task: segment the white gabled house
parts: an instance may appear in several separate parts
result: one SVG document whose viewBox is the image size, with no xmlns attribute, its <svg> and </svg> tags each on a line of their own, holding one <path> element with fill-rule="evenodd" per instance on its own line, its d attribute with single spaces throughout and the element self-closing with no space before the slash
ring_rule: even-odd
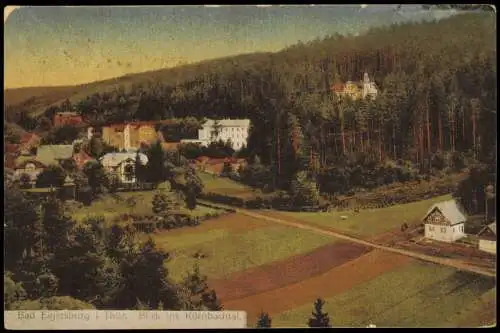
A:
<svg viewBox="0 0 500 333">
<path fill-rule="evenodd" d="M 425 237 L 427 238 L 444 242 L 453 242 L 466 236 L 464 231 L 465 223 L 467 219 L 465 214 L 459 204 L 454 199 L 434 204 L 428 211 L 423 220 L 425 227 Z"/>
<path fill-rule="evenodd" d="M 483 251 L 491 253 L 496 254 L 496 222 L 494 222 L 486 226 L 478 233 L 479 241 L 479 249 Z"/>
<path fill-rule="evenodd" d="M 135 153 L 131 152 L 127 153 L 116 153 L 108 153 L 101 157 L 100 162 L 104 168 L 108 173 L 117 177 L 121 183 L 127 184 L 131 184 L 137 182 L 135 170 L 136 160 L 137 155 L 139 155 L 139 158 L 142 165 L 146 165 L 148 163 L 148 159 L 146 155 L 142 153 Z"/>
</svg>

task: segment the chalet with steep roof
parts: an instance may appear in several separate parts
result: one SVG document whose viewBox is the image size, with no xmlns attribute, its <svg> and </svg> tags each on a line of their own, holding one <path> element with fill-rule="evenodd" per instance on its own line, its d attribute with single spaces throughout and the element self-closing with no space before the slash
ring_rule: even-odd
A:
<svg viewBox="0 0 500 333">
<path fill-rule="evenodd" d="M 103 156 L 100 160 L 100 162 L 105 169 L 112 175 L 118 178 L 121 183 L 127 184 L 136 183 L 136 174 L 135 170 L 137 154 L 139 158 L 142 165 L 146 165 L 148 163 L 148 159 L 146 155 L 142 153 L 108 153 Z"/>
<path fill-rule="evenodd" d="M 467 218 L 462 208 L 455 200 L 450 200 L 438 203 L 437 203 L 432 206 L 424 217 L 423 221 L 425 225 L 425 237 L 427 238 L 445 242 L 453 242 L 464 237 L 465 237 L 464 227 Z"/>
</svg>

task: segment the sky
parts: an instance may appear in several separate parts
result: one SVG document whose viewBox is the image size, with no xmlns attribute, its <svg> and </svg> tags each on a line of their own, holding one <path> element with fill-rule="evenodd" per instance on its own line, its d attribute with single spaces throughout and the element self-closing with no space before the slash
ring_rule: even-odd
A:
<svg viewBox="0 0 500 333">
<path fill-rule="evenodd" d="M 371 27 L 389 23 L 428 18 L 430 14 L 416 5 L 403 6 L 401 10 L 395 11 L 396 5 L 311 5 L 235 6 L 122 6 L 28 6 L 14 9 L 7 7 L 4 11 L 4 88 L 75 85 L 117 77 L 127 74 L 171 67 L 181 64 L 245 53 L 266 51 L 273 52 L 301 41 L 307 41 L 333 34 L 358 34 Z M 437 18 L 454 14 L 449 11 L 433 11 L 432 17 Z"/>
</svg>

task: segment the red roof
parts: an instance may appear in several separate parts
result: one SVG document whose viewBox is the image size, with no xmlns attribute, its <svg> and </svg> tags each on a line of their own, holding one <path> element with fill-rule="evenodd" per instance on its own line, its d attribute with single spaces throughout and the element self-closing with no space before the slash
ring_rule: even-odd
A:
<svg viewBox="0 0 500 333">
<path fill-rule="evenodd" d="M 18 144 L 5 144 L 5 153 L 18 153 L 20 149 L 20 145 Z"/>
<path fill-rule="evenodd" d="M 3 156 L 5 156 L 4 163 L 5 168 L 7 168 L 14 169 L 16 165 L 16 156 L 8 153 Z"/>
<path fill-rule="evenodd" d="M 331 88 L 332 90 L 336 92 L 340 92 L 344 91 L 344 84 L 334 84 Z"/>
<path fill-rule="evenodd" d="M 74 160 L 76 165 L 79 169 L 83 167 L 83 165 L 89 161 L 94 160 L 93 158 L 84 151 L 83 150 L 73 155 L 73 160 Z"/>
<path fill-rule="evenodd" d="M 26 133 L 22 135 L 21 140 L 20 139 L 21 144 L 26 144 L 31 142 L 35 140 L 40 140 L 40 137 L 33 133 Z"/>
</svg>

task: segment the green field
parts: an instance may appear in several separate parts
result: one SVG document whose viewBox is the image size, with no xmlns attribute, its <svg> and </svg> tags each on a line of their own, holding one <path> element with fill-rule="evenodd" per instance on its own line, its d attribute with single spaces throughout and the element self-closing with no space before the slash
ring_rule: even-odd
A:
<svg viewBox="0 0 500 333">
<path fill-rule="evenodd" d="M 324 311 L 328 313 L 333 326 L 350 327 L 365 327 L 369 324 L 374 324 L 378 327 L 455 327 L 465 317 L 473 311 L 478 310 L 495 292 L 495 283 L 494 279 L 455 270 L 451 268 L 416 261 L 408 265 L 382 275 L 366 283 L 353 288 L 333 297 L 325 299 Z M 313 308 L 312 303 L 275 315 L 272 319 L 273 327 L 305 327 Z"/>
<path fill-rule="evenodd" d="M 261 193 L 261 191 L 257 189 L 254 189 L 241 183 L 237 182 L 225 177 L 221 177 L 212 175 L 205 172 L 198 172 L 198 175 L 204 184 L 204 192 L 211 192 L 219 194 L 233 196 L 245 199 L 249 198 Z"/>
<path fill-rule="evenodd" d="M 93 216 L 100 215 L 105 217 L 108 222 L 115 217 L 125 213 L 137 214 L 141 215 L 152 214 L 152 201 L 155 191 L 137 191 L 135 192 L 123 192 L 112 195 L 106 195 L 97 200 L 93 201 L 91 205 L 86 207 L 85 206 L 72 212 L 73 218 L 77 221 L 81 221 L 89 216 Z M 192 215 L 193 216 L 202 216 L 209 214 L 215 213 L 219 210 L 198 205 L 195 210 L 191 211 L 183 207 L 180 208 L 180 212 Z M 128 206 L 126 200 L 132 197 L 136 200 L 135 206 L 131 207 Z"/>
<path fill-rule="evenodd" d="M 392 206 L 384 208 L 360 210 L 359 214 L 351 211 L 341 212 L 280 212 L 279 214 L 314 224 L 319 226 L 328 227 L 357 236 L 371 236 L 392 230 L 399 227 L 404 223 L 410 224 L 419 223 L 433 203 L 450 199 L 452 196 L 446 195 L 426 200 L 405 204 Z M 348 219 L 340 219 L 345 215 Z"/>
<path fill-rule="evenodd" d="M 216 219 L 207 221 L 201 225 L 193 228 L 168 231 L 152 236 L 158 246 L 172 253 L 174 257 L 166 263 L 171 277 L 177 281 L 183 277 L 187 271 L 192 269 L 193 265 L 198 261 L 200 266 L 200 270 L 210 278 L 219 278 L 226 277 L 232 273 L 268 263 L 313 250 L 324 245 L 336 241 L 330 237 L 316 234 L 299 229 L 266 224 L 253 218 L 236 214 L 220 218 L 228 220 L 225 226 L 221 226 Z M 203 253 L 208 257 L 201 259 L 195 259 L 192 255 L 198 251 Z M 229 223 L 243 225 L 238 229 L 233 229 Z"/>
</svg>

